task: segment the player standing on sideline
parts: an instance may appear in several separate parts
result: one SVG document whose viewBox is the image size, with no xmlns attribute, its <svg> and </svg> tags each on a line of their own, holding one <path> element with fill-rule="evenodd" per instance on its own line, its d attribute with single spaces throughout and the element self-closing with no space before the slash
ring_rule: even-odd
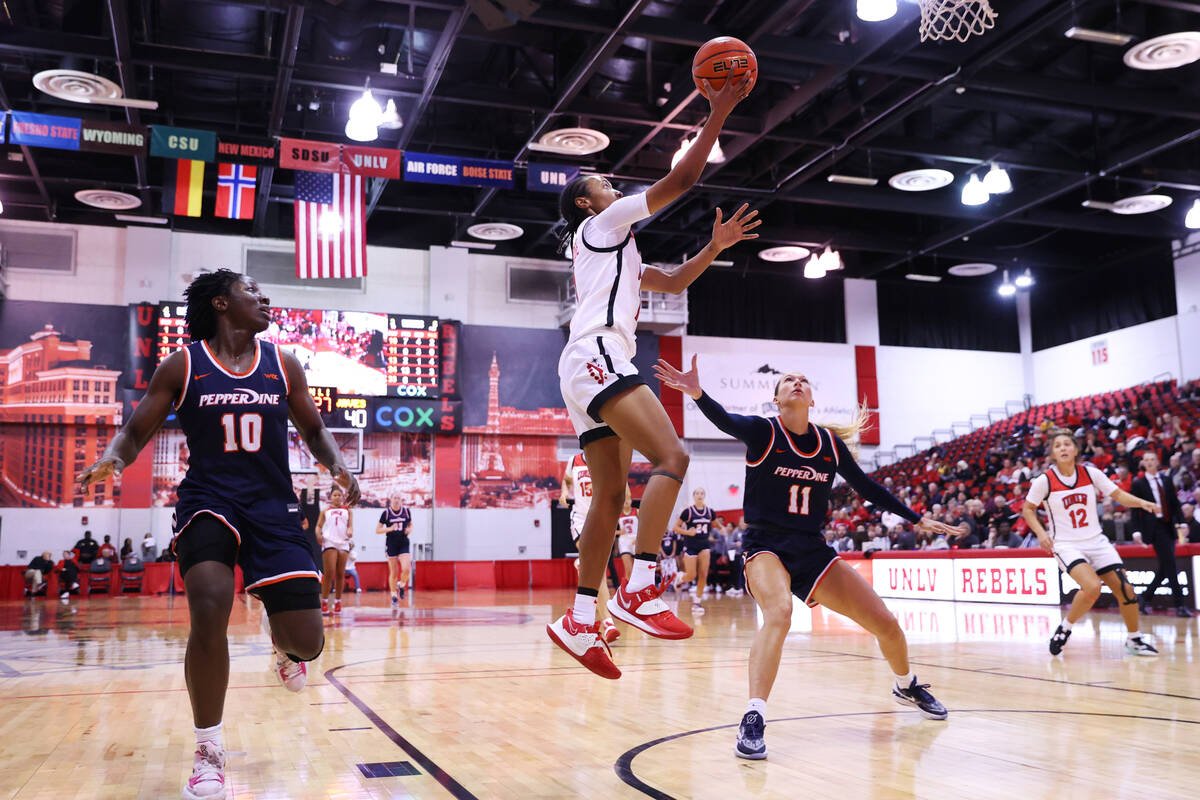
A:
<svg viewBox="0 0 1200 800">
<path fill-rule="evenodd" d="M 197 277 L 186 290 L 188 331 L 193 343 L 167 356 L 152 374 L 146 394 L 100 459 L 77 476 L 82 488 L 122 473 L 151 439 L 173 409 L 186 436 L 190 453 L 188 473 L 178 488 L 173 543 L 186 591 L 191 625 L 185 658 L 185 679 L 194 717 L 196 744 L 192 775 L 181 793 L 185 800 L 209 800 L 227 797 L 221 723 L 229 671 L 227 627 L 234 596 L 234 563 L 241 564 L 247 591 L 264 602 L 276 656 L 275 672 L 282 685 L 297 692 L 307 680 L 305 663 L 318 657 L 325 643 L 320 613 L 318 559 L 301 525 L 288 467 L 287 426 L 290 417 L 313 455 L 356 502 L 360 493 L 356 479 L 349 473 L 308 392 L 304 373 L 294 355 L 254 338 L 269 324 L 269 302 L 253 279 L 224 269 Z"/>
<path fill-rule="evenodd" d="M 639 510 L 639 535 L 632 573 L 607 605 L 612 615 L 658 638 L 681 639 L 693 634 L 660 599 L 655 577 L 658 538 L 668 524 L 689 459 L 660 401 L 639 376 L 632 362 L 636 348 L 634 334 L 642 289 L 679 294 L 701 274 L 724 248 L 758 235 L 747 232 L 761 224 L 744 204 L 725 222 L 718 207 L 710 243 L 672 274 L 644 267 L 630 227 L 675 201 L 697 182 L 725 119 L 750 90 L 752 74 L 748 72 L 737 80 L 727 79 L 719 92 L 705 81 L 711 112 L 694 142 L 670 172 L 643 193 L 625 197 L 601 176 L 582 176 L 569 183 L 560 195 L 560 213 L 567 222 L 562 245 L 571 244 L 577 305 L 558 367 L 561 391 L 590 471 L 594 498 L 580 536 L 580 576 L 573 608 L 546 627 L 552 640 L 592 672 L 612 680 L 621 676 L 595 622 L 597 599 L 622 504 L 633 448 L 644 454 L 653 467 Z"/>
<path fill-rule="evenodd" d="M 330 506 L 320 512 L 316 528 L 317 536 L 323 561 L 321 608 L 323 614 L 330 613 L 328 598 L 332 589 L 335 596 L 331 611 L 333 615 L 340 615 L 342 611 L 341 599 L 345 581 L 345 570 L 349 552 L 353 546 L 353 521 L 350 509 L 344 504 L 345 494 L 341 487 L 334 486 L 330 493 Z"/>
<path fill-rule="evenodd" d="M 638 517 L 632 506 L 631 491 L 627 485 L 624 505 L 617 524 L 617 543 L 618 553 L 622 563 L 624 575 L 628 578 L 631 574 L 634 560 L 634 555 L 637 551 L 638 525 Z"/>
<path fill-rule="evenodd" d="M 403 503 L 401 494 L 397 490 L 390 495 L 388 505 L 384 508 L 376 527 L 376 535 L 386 534 L 385 544 L 388 567 L 388 579 L 392 605 L 396 606 L 405 596 L 411 568 L 409 529 L 411 525 L 411 512 Z"/>
<path fill-rule="evenodd" d="M 1137 597 L 1124 572 L 1122 559 L 1103 533 L 1097 508 L 1097 493 L 1102 493 L 1125 506 L 1160 514 L 1160 506 L 1123 491 L 1100 470 L 1088 464 L 1077 464 L 1079 446 L 1070 431 L 1059 429 L 1049 431 L 1051 468 L 1034 478 L 1023 506 L 1022 515 L 1036 535 L 1043 550 L 1054 555 L 1061 571 L 1069 575 L 1080 586 L 1064 619 L 1051 637 L 1048 649 L 1053 656 L 1061 653 L 1077 621 L 1089 610 L 1100 596 L 1102 580 L 1112 590 L 1127 628 L 1126 651 L 1132 655 L 1154 656 L 1159 653 L 1140 633 Z M 1052 533 L 1047 533 L 1037 516 L 1038 506 L 1045 506 Z"/>
<path fill-rule="evenodd" d="M 696 488 L 693 492 L 693 504 L 682 511 L 674 529 L 681 537 L 684 566 L 684 575 L 677 579 L 682 585 L 695 580 L 695 584 L 691 589 L 693 608 L 693 614 L 701 615 L 705 612 L 702 603 L 703 595 L 706 587 L 711 555 L 709 536 L 714 519 L 714 511 L 706 505 L 706 491 L 702 488 Z"/>
<path fill-rule="evenodd" d="M 895 676 L 891 692 L 897 702 L 917 707 L 927 719 L 946 719 L 947 711 L 912 674 L 904 632 L 873 589 L 854 569 L 847 565 L 825 541 L 821 533 L 835 474 L 839 474 L 865 499 L 912 522 L 919 530 L 949 535 L 957 529 L 916 513 L 863 473 L 841 437 L 855 438 L 867 421 L 863 412 L 853 425 L 820 427 L 809 421 L 809 410 L 814 404 L 811 385 L 803 373 L 785 373 L 776 386 L 774 400 L 781 413 L 773 418 L 731 415 L 701 389 L 694 355 L 689 373 L 682 373 L 660 358 L 656 371 L 659 380 L 697 400 L 697 406 L 717 428 L 747 444 L 744 514 L 749 526 L 744 537 L 746 587 L 762 610 L 764 623 L 756 635 L 750 652 L 749 702 L 738 731 L 735 755 L 749 759 L 765 759 L 765 704 L 779 667 L 783 643 L 791 623 L 793 593 L 812 607 L 819 604 L 848 617 L 872 634 Z"/>
<path fill-rule="evenodd" d="M 563 478 L 560 496 L 560 504 L 567 505 L 570 498 L 570 530 L 573 541 L 579 546 L 580 535 L 590 507 L 592 496 L 592 481 L 583 453 L 575 455 L 569 463 Z M 601 637 L 606 644 L 612 644 L 621 634 L 608 614 L 606 603 L 609 598 L 608 580 L 606 574 L 601 583 L 598 594 L 601 611 L 598 614 Z M 576 558 L 575 567 L 579 571 L 580 559 Z"/>
</svg>

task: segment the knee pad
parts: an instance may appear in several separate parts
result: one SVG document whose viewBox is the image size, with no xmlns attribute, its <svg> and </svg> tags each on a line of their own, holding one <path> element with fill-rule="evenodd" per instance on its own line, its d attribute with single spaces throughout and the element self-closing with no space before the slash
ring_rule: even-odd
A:
<svg viewBox="0 0 1200 800">
<path fill-rule="evenodd" d="M 1137 603 L 1137 595 L 1128 581 L 1124 569 L 1117 569 L 1115 572 L 1120 582 L 1121 595 L 1121 601 L 1123 605 L 1132 605 Z"/>
</svg>

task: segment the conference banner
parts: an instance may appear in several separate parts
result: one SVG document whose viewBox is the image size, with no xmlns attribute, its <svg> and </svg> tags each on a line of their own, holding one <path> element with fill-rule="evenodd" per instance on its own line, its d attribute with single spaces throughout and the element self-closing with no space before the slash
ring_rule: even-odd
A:
<svg viewBox="0 0 1200 800">
<path fill-rule="evenodd" d="M 70 150 L 80 150 L 80 120 L 76 118 L 12 111 L 12 125 L 11 144 Z"/>
<path fill-rule="evenodd" d="M 193 161 L 214 161 L 216 152 L 216 133 L 209 131 L 154 125 L 151 129 L 151 144 L 150 155 L 159 157 Z"/>
<path fill-rule="evenodd" d="M 407 181 L 450 185 L 513 188 L 513 162 L 447 156 L 425 153 L 405 152 L 404 177 Z"/>
<path fill-rule="evenodd" d="M 283 168 L 303 171 L 336 173 L 341 171 L 341 145 L 334 143 L 319 142 L 281 137 L 279 141 L 279 167 Z"/>
<path fill-rule="evenodd" d="M 402 150 L 348 145 L 343 145 L 341 155 L 342 162 L 352 174 L 393 179 L 399 179 L 401 174 Z"/>
<path fill-rule="evenodd" d="M 244 164 L 259 166 L 274 166 L 279 152 L 279 147 L 275 139 L 219 136 L 217 140 L 217 150 L 218 160 L 224 163 Z"/>
<path fill-rule="evenodd" d="M 80 143 L 80 150 L 88 152 L 99 152 L 134 156 L 145 155 L 149 149 L 149 127 L 102 121 L 82 120 Z"/>
<path fill-rule="evenodd" d="M 581 170 L 578 166 L 553 165 L 529 162 L 527 169 L 526 185 L 528 190 L 558 193 L 572 180 L 579 175 Z"/>
<path fill-rule="evenodd" d="M 810 380 L 815 404 L 810 417 L 817 423 L 846 423 L 853 418 L 857 384 L 854 349 L 852 345 L 773 340 L 683 336 L 682 341 L 682 369 L 689 369 L 693 355 L 698 355 L 698 368 L 702 387 L 730 413 L 746 415 L 774 416 L 779 412 L 773 401 L 776 383 L 788 372 L 801 372 Z M 710 423 L 690 397 L 684 397 L 684 431 L 687 438 L 716 439 L 730 438 Z"/>
</svg>

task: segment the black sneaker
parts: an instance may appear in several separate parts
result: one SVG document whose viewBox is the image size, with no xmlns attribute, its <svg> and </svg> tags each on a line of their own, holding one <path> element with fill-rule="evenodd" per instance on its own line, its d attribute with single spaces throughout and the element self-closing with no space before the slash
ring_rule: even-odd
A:
<svg viewBox="0 0 1200 800">
<path fill-rule="evenodd" d="M 923 716 L 929 719 L 943 720 L 947 718 L 948 713 L 944 706 L 933 697 L 927 690 L 930 684 L 918 684 L 915 676 L 907 688 L 893 687 L 893 695 L 898 703 L 914 706 L 920 711 Z"/>
<path fill-rule="evenodd" d="M 766 759 L 767 755 L 764 738 L 765 722 L 761 715 L 755 711 L 748 711 L 744 715 L 739 727 L 735 753 L 740 758 L 755 760 Z"/>
<path fill-rule="evenodd" d="M 1189 618 L 1193 616 L 1193 614 L 1185 605 L 1180 605 L 1176 607 L 1176 616 L 1182 618 Z"/>
<path fill-rule="evenodd" d="M 1127 637 L 1125 644 L 1125 648 L 1126 652 L 1132 655 L 1145 656 L 1155 656 L 1159 655 L 1159 651 L 1143 638 L 1140 635 L 1135 637 Z"/>
<path fill-rule="evenodd" d="M 1049 652 L 1053 655 L 1057 655 L 1061 653 L 1065 645 L 1071 634 L 1071 631 L 1065 631 L 1060 624 L 1051 638 L 1049 644 Z"/>
<path fill-rule="evenodd" d="M 400 599 L 405 599 L 406 595 L 406 589 L 402 587 L 400 588 L 399 589 L 399 595 Z"/>
</svg>

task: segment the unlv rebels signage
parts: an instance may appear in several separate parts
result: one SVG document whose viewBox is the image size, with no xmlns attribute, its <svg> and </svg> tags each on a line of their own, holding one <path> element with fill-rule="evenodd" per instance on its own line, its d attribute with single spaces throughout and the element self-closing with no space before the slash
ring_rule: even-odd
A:
<svg viewBox="0 0 1200 800">
<path fill-rule="evenodd" d="M 354 174 L 394 179 L 400 179 L 400 174 L 402 150 L 345 145 L 342 149 L 342 163 Z"/>
</svg>

